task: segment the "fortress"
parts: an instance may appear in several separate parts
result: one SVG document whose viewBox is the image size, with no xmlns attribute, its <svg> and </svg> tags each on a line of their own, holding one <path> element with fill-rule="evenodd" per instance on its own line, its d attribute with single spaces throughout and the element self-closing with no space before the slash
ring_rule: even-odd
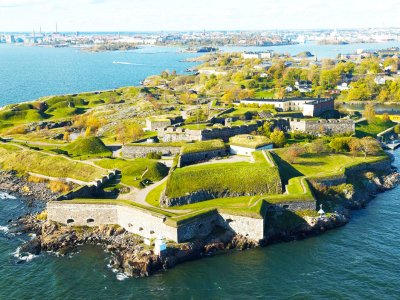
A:
<svg viewBox="0 0 400 300">
<path fill-rule="evenodd" d="M 355 124 L 353 120 L 349 119 L 327 119 L 329 120 L 323 119 L 316 120 L 298 119 L 289 119 L 289 125 L 291 131 L 298 131 L 311 134 L 313 135 L 317 135 L 321 134 L 328 135 L 342 134 L 353 133 L 355 132 Z"/>
<path fill-rule="evenodd" d="M 217 139 L 221 139 L 226 142 L 228 142 L 230 137 L 237 135 L 244 134 L 249 134 L 254 131 L 256 131 L 262 124 L 261 120 L 257 122 L 257 123 L 239 126 L 226 127 L 197 130 L 188 129 L 180 127 L 169 127 L 161 129 L 158 132 L 159 139 L 165 142 L 188 141 L 203 141 Z"/>
</svg>

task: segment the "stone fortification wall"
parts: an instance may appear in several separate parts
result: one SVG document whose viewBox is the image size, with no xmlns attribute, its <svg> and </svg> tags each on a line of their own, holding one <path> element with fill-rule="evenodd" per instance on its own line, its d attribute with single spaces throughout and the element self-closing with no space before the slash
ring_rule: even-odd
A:
<svg viewBox="0 0 400 300">
<path fill-rule="evenodd" d="M 219 157 L 226 156 L 227 152 L 228 151 L 224 148 L 221 149 L 191 153 L 181 154 L 179 159 L 178 166 L 179 167 L 181 167 L 208 160 L 214 158 Z"/>
<path fill-rule="evenodd" d="M 269 204 L 267 209 L 271 209 L 276 210 L 277 208 L 282 209 L 286 209 L 291 211 L 306 210 L 315 210 L 316 208 L 316 200 L 307 201 L 303 201 L 300 200 L 296 201 L 285 201 L 277 203 Z"/>
<path fill-rule="evenodd" d="M 326 120 L 324 119 L 318 120 L 290 119 L 290 130 L 295 131 L 299 131 L 317 135 L 320 134 L 329 134 L 327 135 L 355 132 L 355 124 L 353 120 L 338 119 L 334 119 Z"/>
<path fill-rule="evenodd" d="M 167 225 L 165 217 L 132 207 L 104 204 L 72 204 L 67 201 L 63 202 L 54 201 L 47 204 L 48 219 L 53 221 L 72 226 L 99 226 L 105 224 L 118 224 L 130 232 L 148 238 L 154 238 L 161 236 L 176 242 L 184 242 L 196 238 L 202 238 L 207 236 L 218 226 L 258 241 L 263 238 L 263 219 L 257 219 L 225 214 L 219 214 L 216 210 L 189 220 L 175 227 Z"/>
<path fill-rule="evenodd" d="M 138 158 L 144 158 L 150 153 L 157 153 L 161 152 L 163 156 L 174 156 L 180 153 L 180 147 L 160 146 L 142 145 L 144 146 L 134 146 L 126 145 L 122 147 L 122 156 L 125 158 L 131 158 L 129 159 Z"/>
<path fill-rule="evenodd" d="M 148 212 L 133 208 L 130 208 L 122 206 L 117 206 L 118 218 L 118 224 L 123 227 L 128 231 L 135 234 L 148 238 L 155 238 L 158 236 L 165 237 L 166 239 L 175 241 L 179 242 L 177 228 L 169 226 L 165 224 L 166 217 L 159 215 L 151 214 Z"/>
<path fill-rule="evenodd" d="M 242 216 L 232 215 L 221 213 L 220 216 L 220 224 L 221 226 L 238 234 L 240 234 L 254 240 L 258 241 L 264 239 L 264 219 L 259 219 L 246 217 Z"/>
<path fill-rule="evenodd" d="M 253 124 L 238 126 L 227 127 L 206 129 L 202 130 L 192 130 L 179 127 L 169 127 L 158 131 L 159 138 L 164 142 L 187 141 L 201 141 L 217 139 L 221 139 L 227 142 L 230 137 L 241 134 L 248 134 L 254 131 L 256 131 L 261 124 L 261 121 L 260 124 Z"/>
<path fill-rule="evenodd" d="M 104 224 L 118 224 L 118 210 L 116 206 L 111 205 L 107 205 L 77 204 L 69 204 L 65 202 L 60 202 L 55 201 L 47 203 L 47 207 L 48 219 L 57 222 L 64 224 L 67 224 L 75 226 L 98 226 Z"/>
<path fill-rule="evenodd" d="M 219 216 L 217 212 L 209 214 L 204 216 L 200 216 L 188 221 L 183 224 L 179 225 L 177 230 L 178 234 L 178 238 L 179 242 L 186 241 L 195 238 L 193 237 L 200 238 L 205 237 L 213 231 L 216 226 L 220 224 Z"/>
<path fill-rule="evenodd" d="M 90 183 L 91 184 L 81 186 L 60 196 L 57 200 L 71 200 L 77 198 L 90 198 L 94 196 L 105 185 L 110 181 L 111 181 L 117 176 L 121 174 L 121 170 L 113 170 L 107 175 Z"/>
</svg>

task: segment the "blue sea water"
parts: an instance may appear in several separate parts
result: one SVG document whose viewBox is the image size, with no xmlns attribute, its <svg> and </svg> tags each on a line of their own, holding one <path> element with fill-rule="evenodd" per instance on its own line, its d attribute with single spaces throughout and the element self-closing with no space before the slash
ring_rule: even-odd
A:
<svg viewBox="0 0 400 300">
<path fill-rule="evenodd" d="M 173 269 L 148 278 L 134 279 L 113 273 L 107 266 L 109 256 L 100 247 L 86 246 L 79 249 L 79 253 L 65 257 L 57 257 L 52 254 L 44 254 L 27 261 L 22 261 L 14 255 L 18 247 L 28 237 L 11 235 L 7 230 L 7 221 L 25 213 L 27 209 L 19 199 L 0 200 L 0 299 L 211 299 L 247 299 L 251 298 L 290 299 L 400 299 L 400 249 L 399 245 L 400 219 L 400 188 L 381 194 L 364 209 L 355 211 L 349 224 L 319 236 L 300 241 L 273 245 L 265 248 L 241 252 L 237 251 L 180 265 Z M 0 45 L 0 105 L 32 99 L 49 94 L 66 93 L 117 87 L 136 83 L 148 75 L 167 69 L 182 71 L 191 64 L 178 62 L 184 58 L 193 55 L 177 53 L 175 49 L 152 48 L 140 50 L 136 53 L 82 53 L 72 49 L 28 48 Z M 123 65 L 113 64 L 112 61 L 125 61 L 149 66 Z M 400 167 L 400 155 L 397 151 L 395 165 Z"/>
<path fill-rule="evenodd" d="M 117 88 L 123 86 L 137 85 L 149 75 L 159 74 L 163 70 L 175 70 L 179 73 L 184 73 L 186 69 L 196 64 L 183 61 L 199 55 L 194 53 L 182 53 L 180 48 L 154 47 L 146 47 L 131 51 L 125 51 L 90 53 L 74 48 L 58 48 L 30 47 L 0 44 L 0 107 L 8 104 L 26 101 L 49 95 L 73 93 Z"/>
<path fill-rule="evenodd" d="M 349 224 L 345 226 L 305 240 L 279 244 L 260 249 L 255 249 L 241 252 L 235 251 L 229 253 L 182 264 L 175 268 L 148 278 L 135 279 L 131 278 L 125 279 L 119 274 L 115 274 L 107 267 L 108 256 L 99 246 L 82 247 L 77 254 L 67 257 L 56 257 L 50 254 L 43 254 L 27 262 L 20 262 L 13 254 L 21 242 L 22 237 L 14 237 L 0 230 L 0 299 L 177 299 L 250 299 L 254 298 L 287 299 L 400 299 L 400 250 L 399 246 L 400 218 L 400 187 L 377 196 L 365 209 L 355 211 Z M 0 226 L 7 226 L 7 220 L 15 216 L 24 208 L 19 200 L 0 200 Z M 400 153 L 395 153 L 396 159 L 400 158 Z M 400 167 L 398 159 L 394 164 Z"/>
</svg>

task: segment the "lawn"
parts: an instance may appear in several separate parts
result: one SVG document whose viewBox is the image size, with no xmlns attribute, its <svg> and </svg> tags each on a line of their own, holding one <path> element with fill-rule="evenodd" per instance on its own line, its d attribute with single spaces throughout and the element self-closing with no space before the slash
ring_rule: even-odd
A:
<svg viewBox="0 0 400 300">
<path fill-rule="evenodd" d="M 190 143 L 184 144 L 182 147 L 182 154 L 196 153 L 198 152 L 209 151 L 225 149 L 225 145 L 223 141 L 221 140 L 210 140 L 208 141 L 201 141 Z"/>
<path fill-rule="evenodd" d="M 258 157 L 255 163 L 242 162 L 236 163 L 223 163 L 199 165 L 185 167 L 176 169 L 169 178 L 166 190 L 166 195 L 171 198 L 184 196 L 190 193 L 203 190 L 215 194 L 226 194 L 227 197 L 232 196 L 246 196 L 268 194 L 278 194 L 282 192 L 281 183 L 277 167 L 273 167 L 262 157 Z"/>
<path fill-rule="evenodd" d="M 269 90 L 264 90 L 256 91 L 255 94 L 255 98 L 258 99 L 270 99 L 274 98 L 275 92 L 274 88 Z"/>
<path fill-rule="evenodd" d="M 91 157 L 108 157 L 112 156 L 112 151 L 107 148 L 102 141 L 102 140 L 97 137 L 81 137 L 76 140 L 65 147 L 61 149 L 69 153 L 67 155 L 74 157 L 88 158 Z"/>
<path fill-rule="evenodd" d="M 71 161 L 60 156 L 51 156 L 37 151 L 25 150 L 17 150 L 7 145 L 0 145 L 0 167 L 7 170 L 15 170 L 21 173 L 31 172 L 58 178 L 71 178 L 87 182 L 90 182 L 107 174 L 102 169 L 75 161 Z"/>
<path fill-rule="evenodd" d="M 143 181 L 148 180 L 153 182 L 158 181 L 165 177 L 168 173 L 168 169 L 165 165 L 158 162 L 159 161 L 144 158 L 140 158 L 132 160 L 127 160 L 118 158 L 116 159 L 102 159 L 94 162 L 99 166 L 109 169 L 119 169 L 122 173 L 122 183 L 139 188 L 144 188 Z"/>
<path fill-rule="evenodd" d="M 391 121 L 385 121 L 378 119 L 377 118 L 374 122 L 370 123 L 366 121 L 361 121 L 363 122 L 356 123 L 356 136 L 360 138 L 367 136 L 371 136 L 376 137 L 378 133 L 382 132 L 387 129 L 396 125 L 397 124 Z"/>
<path fill-rule="evenodd" d="M 279 156 L 276 161 L 280 169 L 285 181 L 293 177 L 302 176 L 323 177 L 333 175 L 341 174 L 344 172 L 344 168 L 363 163 L 374 162 L 383 158 L 386 156 L 374 156 L 365 158 L 362 156 L 354 156 L 350 154 L 340 153 L 330 153 L 304 154 L 296 160 L 296 163 L 290 164 L 283 159 L 282 155 L 286 149 L 284 149 L 274 151 Z"/>
</svg>

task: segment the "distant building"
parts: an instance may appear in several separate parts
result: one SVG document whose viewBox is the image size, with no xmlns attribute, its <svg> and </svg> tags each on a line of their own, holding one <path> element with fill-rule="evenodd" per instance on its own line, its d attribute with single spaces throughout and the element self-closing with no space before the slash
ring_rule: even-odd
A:
<svg viewBox="0 0 400 300">
<path fill-rule="evenodd" d="M 274 53 L 273 51 L 267 51 L 265 52 L 243 52 L 242 54 L 242 58 L 245 59 L 270 59 L 273 57 Z"/>
<path fill-rule="evenodd" d="M 350 90 L 349 89 L 349 87 L 347 83 L 345 82 L 342 83 L 337 86 L 337 90 L 342 91 Z"/>
<path fill-rule="evenodd" d="M 235 103 L 236 105 L 241 104 L 258 104 L 259 106 L 266 105 L 273 105 L 277 111 L 284 112 L 293 111 L 297 111 L 302 112 L 304 116 L 308 116 L 312 117 L 321 115 L 324 112 L 334 110 L 334 98 L 288 98 L 286 99 L 248 99 L 240 100 L 240 102 Z"/>
<path fill-rule="evenodd" d="M 301 92 L 303 93 L 307 93 L 312 92 L 312 83 L 308 81 L 296 81 L 295 84 L 295 88 Z"/>
<path fill-rule="evenodd" d="M 296 119 L 289 119 L 290 129 L 291 132 L 297 131 L 306 133 L 314 135 L 325 135 L 346 134 L 350 134 L 355 132 L 355 122 L 350 119 L 331 119 L 327 120 L 323 119 L 318 120 Z"/>
</svg>

